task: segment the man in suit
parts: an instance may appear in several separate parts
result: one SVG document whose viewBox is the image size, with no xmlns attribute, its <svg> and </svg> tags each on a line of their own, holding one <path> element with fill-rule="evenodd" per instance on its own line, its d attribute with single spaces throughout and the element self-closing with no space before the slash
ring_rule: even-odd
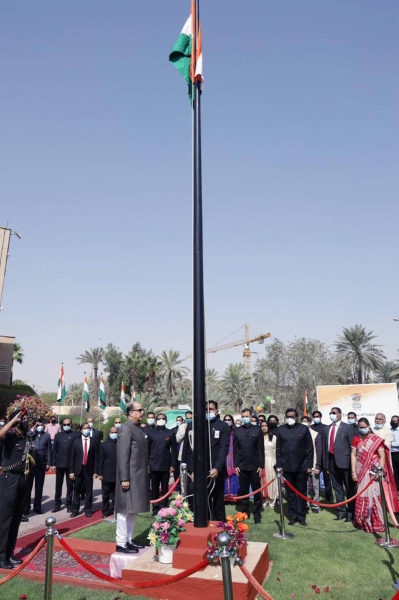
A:
<svg viewBox="0 0 399 600">
<path fill-rule="evenodd" d="M 65 475 L 67 489 L 66 496 L 66 502 L 67 512 L 72 512 L 72 501 L 74 482 L 69 476 L 70 458 L 71 447 L 73 441 L 78 435 L 76 432 L 72 431 L 70 418 L 64 418 L 62 426 L 62 431 L 55 435 L 52 456 L 52 470 L 56 470 L 55 497 L 55 505 L 51 512 L 55 513 L 61 510 L 61 500 L 63 481 Z"/>
<path fill-rule="evenodd" d="M 325 445 L 325 438 L 328 434 L 328 425 L 322 423 L 322 414 L 318 409 L 312 412 L 313 424 L 312 422 L 311 429 L 317 433 L 321 438 L 323 446 L 323 452 Z M 332 488 L 331 477 L 328 471 L 328 468 L 324 467 L 324 459 L 323 462 L 323 477 L 325 494 L 327 501 L 333 503 L 334 501 L 333 493 Z"/>
<path fill-rule="evenodd" d="M 25 500 L 24 511 L 23 515 L 28 515 L 30 510 L 31 496 L 33 481 L 35 485 L 35 493 L 33 505 L 33 511 L 38 514 L 42 514 L 42 510 L 41 505 L 46 471 L 49 470 L 52 461 L 51 454 L 52 456 L 51 436 L 44 432 L 44 425 L 40 418 L 32 429 L 32 442 L 34 449 L 34 455 L 35 465 L 32 469 L 32 478 L 28 478 Z"/>
<path fill-rule="evenodd" d="M 311 474 L 314 462 L 314 452 L 312 438 L 309 429 L 306 425 L 301 424 L 297 422 L 298 414 L 295 408 L 290 408 L 285 411 L 285 424 L 275 430 L 276 440 L 276 468 L 282 468 L 285 479 L 295 487 L 301 493 L 306 496 L 307 490 L 307 479 L 309 474 Z M 301 498 L 287 486 L 286 491 L 288 506 L 289 525 L 294 525 L 297 521 L 301 526 L 306 526 L 306 501 Z"/>
<path fill-rule="evenodd" d="M 117 471 L 115 495 L 115 510 L 117 514 L 116 543 L 116 551 L 129 554 L 138 553 L 141 546 L 132 540 L 137 513 L 147 513 L 150 508 L 149 498 L 148 457 L 148 442 L 145 434 L 140 426 L 144 411 L 140 403 L 134 402 L 127 405 L 126 409 L 127 421 L 123 424 L 118 433 L 117 452 Z"/>
<path fill-rule="evenodd" d="M 342 410 L 338 407 L 333 407 L 330 412 L 330 418 L 332 422 L 326 435 L 324 441 L 324 463 L 330 474 L 332 479 L 332 485 L 335 492 L 336 502 L 339 503 L 344 501 L 344 488 L 346 489 L 347 497 L 350 498 L 355 494 L 355 487 L 351 475 L 351 446 L 355 431 L 354 427 L 346 423 L 342 422 Z M 338 508 L 338 512 L 337 517 L 333 520 L 340 520 L 353 521 L 355 505 L 355 501 Z"/>
<path fill-rule="evenodd" d="M 170 474 L 175 471 L 177 464 L 177 450 L 175 434 L 170 430 L 166 428 L 167 416 L 163 413 L 159 413 L 156 418 L 156 426 L 152 429 L 148 431 L 148 451 L 152 500 L 157 500 L 160 496 L 159 488 L 161 485 L 161 497 L 167 494 Z M 153 515 L 157 514 L 158 510 L 168 505 L 168 499 L 153 505 Z"/>
<path fill-rule="evenodd" d="M 80 429 L 81 435 L 75 437 L 71 446 L 69 469 L 69 478 L 75 482 L 73 498 L 73 509 L 71 513 L 71 518 L 78 515 L 80 508 L 80 496 L 82 485 L 84 485 L 86 491 L 85 495 L 84 508 L 85 514 L 88 518 L 92 516 L 93 490 L 93 478 L 97 477 L 98 465 L 99 441 L 94 437 L 90 437 L 90 428 L 88 423 L 82 425 Z"/>
<path fill-rule="evenodd" d="M 109 431 L 108 438 L 107 440 L 100 444 L 99 450 L 98 473 L 98 477 L 102 483 L 102 512 L 104 518 L 113 513 L 115 502 L 115 488 L 116 476 L 117 454 L 117 443 L 118 429 L 115 427 L 111 427 Z M 112 504 L 112 508 L 110 508 L 110 499 Z"/>
<path fill-rule="evenodd" d="M 88 417 L 86 421 L 89 427 L 90 431 L 90 437 L 97 440 L 99 442 L 103 441 L 103 432 L 94 428 L 94 421 L 92 417 Z"/>
<path fill-rule="evenodd" d="M 235 429 L 233 441 L 234 457 L 234 465 L 236 472 L 239 477 L 240 489 L 240 495 L 248 495 L 250 486 L 254 491 L 259 489 L 261 486 L 260 476 L 265 466 L 264 441 L 264 437 L 261 428 L 252 426 L 250 410 L 246 408 L 241 411 L 241 416 L 242 426 Z M 263 509 L 262 502 L 262 493 L 259 492 L 254 495 L 254 524 L 261 524 L 261 513 Z M 249 498 L 242 501 L 243 511 L 249 514 Z"/>
</svg>

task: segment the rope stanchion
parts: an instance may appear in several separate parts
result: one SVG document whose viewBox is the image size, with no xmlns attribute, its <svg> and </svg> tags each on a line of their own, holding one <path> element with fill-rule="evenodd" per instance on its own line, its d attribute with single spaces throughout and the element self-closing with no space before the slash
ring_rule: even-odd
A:
<svg viewBox="0 0 399 600">
<path fill-rule="evenodd" d="M 169 497 L 174 491 L 178 485 L 180 481 L 180 476 L 174 483 L 167 493 L 162 497 L 155 500 L 152 500 L 151 499 L 150 504 L 157 504 L 162 501 Z"/>
<path fill-rule="evenodd" d="M 239 565 L 242 572 L 250 583 L 261 597 L 265 600 L 273 600 L 273 599 L 262 587 L 259 583 L 245 566 L 244 564 L 240 565 Z"/>
<path fill-rule="evenodd" d="M 321 507 L 330 508 L 336 508 L 347 504 L 355 500 L 367 489 L 371 486 L 374 480 L 371 478 L 369 482 L 365 487 L 351 498 L 339 503 L 331 504 L 324 503 L 318 502 L 313 499 L 307 497 L 297 490 L 288 480 L 283 477 L 283 479 L 286 485 L 300 497 L 305 500 L 313 504 Z"/>
<path fill-rule="evenodd" d="M 376 474 L 378 478 L 380 491 L 382 509 L 384 522 L 385 532 L 385 538 L 379 538 L 374 542 L 381 547 L 390 549 L 399 547 L 399 541 L 395 539 L 391 538 L 387 510 L 387 506 L 393 520 L 394 524 L 397 523 L 395 518 L 390 500 L 389 494 L 386 483 L 384 481 L 384 476 L 382 466 L 378 466 L 376 470 Z"/>
<path fill-rule="evenodd" d="M 120 590 L 139 589 L 143 589 L 156 587 L 160 587 L 174 583 L 184 579 L 206 567 L 209 562 L 205 559 L 196 565 L 176 575 L 168 577 L 162 580 L 145 582 L 132 582 L 128 585 L 124 583 L 119 579 L 110 576 L 97 569 L 82 559 L 67 543 L 59 534 L 58 539 L 62 547 L 84 568 L 93 575 L 108 582 L 116 585 Z"/>
<path fill-rule="evenodd" d="M 46 544 L 46 540 L 44 537 L 38 544 L 35 549 L 31 552 L 23 562 L 23 563 L 16 568 L 9 574 L 7 576 L 0 580 L 0 585 L 1 585 L 12 579 L 20 573 L 35 557 L 38 553 L 44 546 Z"/>
<path fill-rule="evenodd" d="M 273 533 L 273 537 L 280 539 L 291 539 L 296 538 L 294 534 L 286 532 L 285 529 L 284 513 L 283 502 L 282 487 L 282 483 L 283 477 L 281 467 L 276 469 L 278 481 L 278 496 L 279 500 L 280 522 L 280 532 Z"/>
<path fill-rule="evenodd" d="M 250 497 L 262 491 L 272 484 L 275 480 L 275 478 L 274 478 L 265 484 L 260 488 L 248 494 L 241 496 L 233 496 L 231 497 L 231 501 L 236 502 L 239 500 L 245 499 Z"/>
</svg>

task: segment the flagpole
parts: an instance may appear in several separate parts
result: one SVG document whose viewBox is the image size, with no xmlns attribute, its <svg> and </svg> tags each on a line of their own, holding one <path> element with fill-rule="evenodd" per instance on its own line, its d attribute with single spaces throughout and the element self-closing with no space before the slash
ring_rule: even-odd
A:
<svg viewBox="0 0 399 600">
<path fill-rule="evenodd" d="M 82 392 L 81 407 L 80 423 L 80 427 L 82 425 L 83 415 L 83 406 L 84 400 L 85 386 L 86 376 L 86 372 L 84 372 L 84 383 Z"/>
<path fill-rule="evenodd" d="M 205 321 L 204 298 L 203 251 L 202 181 L 201 140 L 201 104 L 200 81 L 194 80 L 195 96 L 193 105 L 194 115 L 193 160 L 194 164 L 193 175 L 193 343 L 193 395 L 194 431 L 194 526 L 200 528 L 208 527 L 207 479 L 208 471 L 206 444 L 206 424 L 205 403 L 206 399 L 205 376 Z M 200 17 L 199 0 L 195 1 L 195 32 L 192 51 L 196 62 Z"/>
</svg>

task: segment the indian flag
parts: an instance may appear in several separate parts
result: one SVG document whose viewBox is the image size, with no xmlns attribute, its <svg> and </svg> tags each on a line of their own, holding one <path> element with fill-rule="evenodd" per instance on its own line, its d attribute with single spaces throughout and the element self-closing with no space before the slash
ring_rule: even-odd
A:
<svg viewBox="0 0 399 600">
<path fill-rule="evenodd" d="M 195 42 L 195 33 L 196 29 L 195 22 L 195 2 L 191 1 L 191 13 L 170 53 L 169 60 L 181 74 L 187 83 L 190 100 L 192 100 L 193 93 L 193 84 L 197 81 L 203 82 L 202 33 L 201 23 L 199 24 L 197 45 Z M 197 53 L 192 51 L 194 46 L 197 46 Z"/>
<path fill-rule="evenodd" d="M 57 387 L 58 385 L 57 398 L 57 402 L 61 402 L 65 399 L 66 395 L 65 378 L 64 368 L 63 363 L 62 363 L 59 377 Z"/>
<path fill-rule="evenodd" d="M 308 397 L 307 392 L 305 389 L 304 398 L 304 405 L 303 410 L 304 416 L 308 416 L 308 412 L 310 411 L 310 404 L 308 400 Z"/>
<path fill-rule="evenodd" d="M 105 381 L 102 375 L 101 377 L 98 395 L 99 396 L 98 401 L 98 406 L 101 410 L 105 410 L 106 406 Z"/>
<path fill-rule="evenodd" d="M 119 404 L 121 411 L 126 412 L 125 392 L 125 388 L 124 383 L 122 380 L 121 389 L 120 404 Z"/>
<path fill-rule="evenodd" d="M 84 380 L 83 395 L 83 399 L 85 403 L 85 407 L 87 412 L 91 411 L 90 410 L 90 404 L 89 387 L 89 383 L 87 378 L 85 375 Z"/>
<path fill-rule="evenodd" d="M 132 386 L 131 391 L 131 402 L 137 401 L 136 400 L 136 394 L 134 386 Z"/>
</svg>

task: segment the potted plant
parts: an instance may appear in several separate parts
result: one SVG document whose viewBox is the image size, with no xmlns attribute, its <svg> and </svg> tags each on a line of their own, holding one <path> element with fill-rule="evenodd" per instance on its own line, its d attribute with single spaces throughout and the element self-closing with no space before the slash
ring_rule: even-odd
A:
<svg viewBox="0 0 399 600">
<path fill-rule="evenodd" d="M 160 563 L 169 564 L 173 563 L 173 552 L 176 548 L 179 538 L 179 533 L 185 530 L 185 521 L 180 517 L 178 508 L 171 506 L 169 507 L 160 509 L 150 530 L 148 537 L 150 544 L 156 548 L 158 552 L 158 558 Z"/>
<path fill-rule="evenodd" d="M 249 519 L 247 514 L 239 511 L 235 516 L 229 515 L 226 518 L 226 522 L 218 522 L 217 527 L 221 530 L 213 536 L 213 542 L 209 541 L 206 553 L 207 558 L 211 563 L 218 564 L 220 561 L 219 557 L 218 540 L 220 533 L 225 532 L 229 534 L 230 539 L 229 552 L 234 562 L 236 557 L 245 558 L 246 554 L 247 541 L 245 533 L 249 530 L 249 526 L 244 522 Z"/>
</svg>

